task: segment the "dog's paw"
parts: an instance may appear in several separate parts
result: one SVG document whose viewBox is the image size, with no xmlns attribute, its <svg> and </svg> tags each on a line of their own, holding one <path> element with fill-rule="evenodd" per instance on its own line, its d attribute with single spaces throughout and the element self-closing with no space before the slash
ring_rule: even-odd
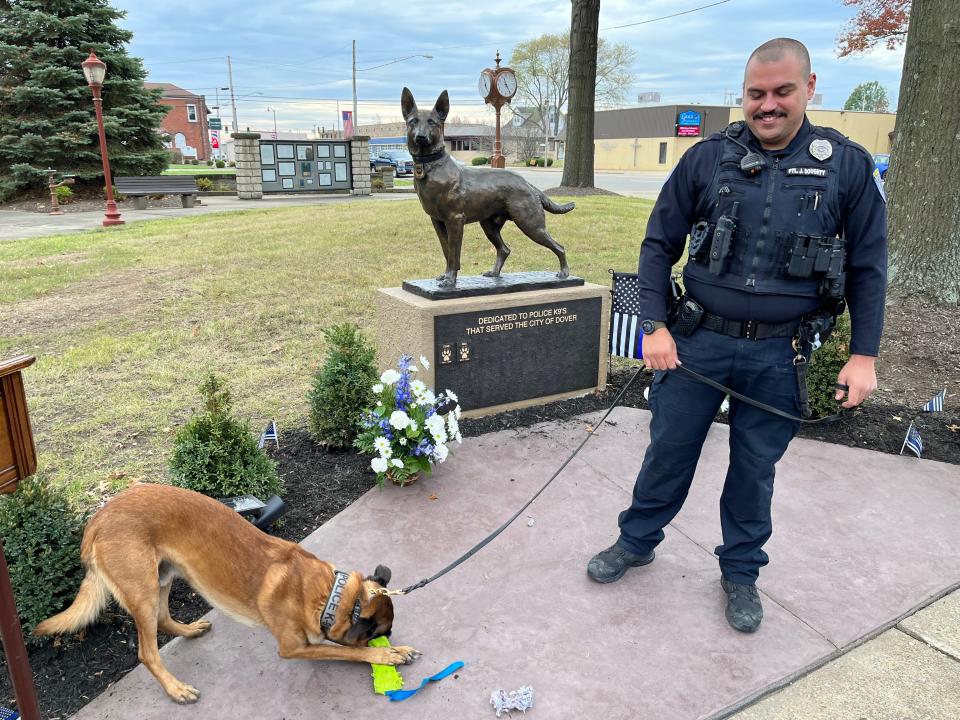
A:
<svg viewBox="0 0 960 720">
<path fill-rule="evenodd" d="M 411 647 L 405 646 L 396 646 L 383 649 L 381 656 L 383 659 L 377 661 L 377 664 L 392 665 L 410 664 L 423 654 Z"/>
<path fill-rule="evenodd" d="M 499 277 L 501 272 L 493 270 L 489 270 L 482 273 L 484 277 Z"/>
<path fill-rule="evenodd" d="M 170 687 L 166 688 L 168 695 L 176 702 L 180 704 L 191 704 L 197 702 L 200 696 L 200 691 L 192 686 L 183 683 L 178 680 L 174 680 L 174 684 Z"/>
<path fill-rule="evenodd" d="M 562 270 L 557 273 L 557 278 L 560 279 L 564 279 L 568 277 L 569 277 L 569 270 Z"/>
<path fill-rule="evenodd" d="M 212 625 L 209 621 L 203 620 L 198 620 L 188 625 L 189 633 L 185 637 L 198 637 L 207 633 L 212 629 Z"/>
</svg>

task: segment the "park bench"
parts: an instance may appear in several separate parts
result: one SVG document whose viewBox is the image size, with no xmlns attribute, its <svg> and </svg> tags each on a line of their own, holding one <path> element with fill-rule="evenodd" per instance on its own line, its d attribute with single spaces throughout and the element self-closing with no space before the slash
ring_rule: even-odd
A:
<svg viewBox="0 0 960 720">
<path fill-rule="evenodd" d="M 115 184 L 117 192 L 134 199 L 135 209 L 146 209 L 146 196 L 155 195 L 180 195 L 183 208 L 193 208 L 198 192 L 194 176 L 141 176 L 137 177 L 115 177 Z"/>
</svg>

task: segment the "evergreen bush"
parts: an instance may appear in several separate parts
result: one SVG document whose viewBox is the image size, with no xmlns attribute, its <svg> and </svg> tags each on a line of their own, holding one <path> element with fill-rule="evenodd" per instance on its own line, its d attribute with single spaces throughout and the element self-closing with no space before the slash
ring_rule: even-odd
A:
<svg viewBox="0 0 960 720">
<path fill-rule="evenodd" d="M 162 91 L 145 89 L 146 72 L 140 59 L 126 54 L 132 33 L 116 24 L 126 13 L 111 6 L 107 0 L 72 0 L 68 2 L 17 1 L 0 3 L 0 192 L 0 200 L 30 188 L 46 187 L 46 167 L 69 168 L 79 182 L 99 182 L 103 175 L 93 100 L 80 66 L 92 48 L 108 68 L 103 87 L 103 115 L 111 165 L 114 176 L 158 175 L 167 166 L 168 156 L 157 130 L 168 108 L 158 103 Z"/>
<path fill-rule="evenodd" d="M 203 191 L 208 191 L 213 189 L 214 183 L 211 178 L 202 176 L 198 176 L 195 180 L 198 190 Z"/>
<path fill-rule="evenodd" d="M 176 434 L 170 465 L 173 484 L 217 498 L 251 494 L 263 500 L 282 492 L 282 484 L 277 474 L 275 465 L 258 446 L 247 422 L 240 421 L 232 414 L 232 402 L 226 382 L 210 372 L 199 388 L 203 401 L 203 412 L 196 413 Z"/>
<path fill-rule="evenodd" d="M 226 164 L 223 160 L 218 159 L 215 164 L 217 168 L 224 168 Z"/>
<path fill-rule="evenodd" d="M 485 165 L 489 163 L 489 157 L 482 156 L 479 156 L 472 158 L 471 163 L 474 166 L 478 166 Z"/>
<path fill-rule="evenodd" d="M 0 531 L 19 617 L 24 635 L 29 641 L 32 630 L 39 622 L 60 611 L 72 602 L 84 574 L 80 561 L 79 551 L 85 517 L 72 507 L 63 488 L 50 485 L 43 479 L 35 476 L 22 481 L 16 493 L 0 498 Z"/>
<path fill-rule="evenodd" d="M 327 345 L 327 353 L 323 365 L 314 376 L 311 390 L 308 397 L 310 408 L 310 428 L 317 441 L 331 448 L 350 448 L 358 432 L 363 409 L 370 403 L 372 385 L 378 380 L 374 350 L 360 332 L 356 325 L 345 323 L 327 328 L 323 332 Z"/>
<path fill-rule="evenodd" d="M 846 313 L 839 317 L 837 325 L 826 342 L 818 350 L 814 351 L 807 373 L 807 384 L 810 407 L 815 417 L 822 417 L 837 412 L 839 405 L 834 399 L 838 374 L 849 358 L 850 326 L 849 317 Z"/>
</svg>

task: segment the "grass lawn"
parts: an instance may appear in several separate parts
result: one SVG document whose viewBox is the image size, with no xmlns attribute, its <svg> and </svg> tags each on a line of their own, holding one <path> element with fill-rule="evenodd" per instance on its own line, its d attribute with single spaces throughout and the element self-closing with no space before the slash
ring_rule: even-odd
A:
<svg viewBox="0 0 960 720">
<path fill-rule="evenodd" d="M 86 506 L 126 485 L 132 477 L 163 478 L 174 432 L 198 403 L 197 386 L 206 370 L 215 370 L 229 378 L 237 410 L 257 427 L 276 416 L 280 429 L 305 422 L 311 376 L 323 357 L 322 327 L 345 320 L 360 323 L 372 340 L 376 289 L 438 274 L 444 265 L 434 231 L 417 201 L 369 200 L 144 222 L 87 233 L 20 240 L 0 244 L 0 358 L 23 352 L 37 356 L 38 363 L 24 372 L 42 475 L 68 486 L 75 501 Z M 551 233 L 567 248 L 572 271 L 598 284 L 609 285 L 608 269 L 633 270 L 652 201 L 600 196 L 577 198 L 578 209 L 565 216 L 547 216 Z M 555 269 L 555 256 L 524 238 L 510 222 L 503 233 L 513 251 L 505 270 Z M 462 274 L 479 274 L 493 263 L 494 251 L 476 223 L 465 232 Z"/>
<path fill-rule="evenodd" d="M 215 166 L 209 166 L 204 163 L 198 165 L 186 164 L 171 164 L 163 171 L 162 175 L 192 175 L 223 174 L 234 175 L 236 171 L 235 167 L 226 166 L 222 169 Z"/>
</svg>

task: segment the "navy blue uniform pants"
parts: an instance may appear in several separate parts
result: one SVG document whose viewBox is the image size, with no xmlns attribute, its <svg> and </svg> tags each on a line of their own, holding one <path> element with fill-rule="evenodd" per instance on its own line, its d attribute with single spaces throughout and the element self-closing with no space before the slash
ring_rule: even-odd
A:
<svg viewBox="0 0 960 720">
<path fill-rule="evenodd" d="M 651 439 L 635 484 L 632 505 L 619 515 L 620 543 L 633 552 L 645 555 L 664 538 L 663 528 L 676 516 L 686 498 L 707 433 L 725 394 L 677 371 L 656 371 L 648 399 L 652 410 Z M 771 512 L 775 467 L 800 425 L 731 397 L 729 413 L 730 460 L 719 506 L 723 543 L 715 549 L 723 575 L 735 583 L 754 584 L 768 557 L 762 548 L 772 533 Z M 755 340 L 733 338 L 700 327 L 689 337 L 675 336 L 680 362 L 689 368 L 751 398 L 795 415 L 800 415 L 798 385 L 790 337 Z"/>
</svg>

